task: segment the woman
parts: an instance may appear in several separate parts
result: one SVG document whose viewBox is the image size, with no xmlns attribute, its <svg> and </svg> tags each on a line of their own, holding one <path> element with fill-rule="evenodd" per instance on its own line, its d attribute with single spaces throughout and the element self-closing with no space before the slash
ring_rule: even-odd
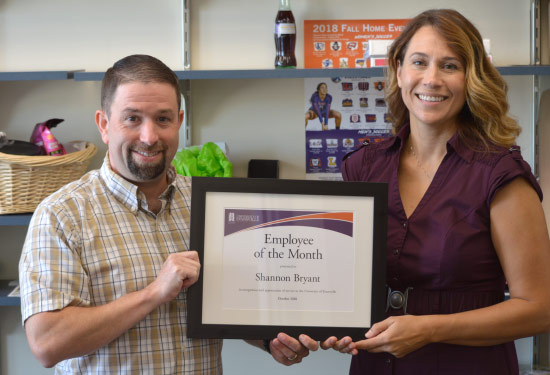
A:
<svg viewBox="0 0 550 375">
<path fill-rule="evenodd" d="M 367 145 L 347 157 L 342 166 L 344 180 L 388 182 L 388 239 L 387 252 L 388 318 L 372 326 L 362 341 L 354 342 L 348 337 L 327 339 L 320 346 L 353 354 L 350 374 L 519 374 L 519 369 L 513 340 L 550 330 L 550 247 L 546 223 L 540 202 L 543 194 L 514 142 L 521 129 L 507 114 L 506 84 L 486 57 L 480 34 L 470 22 L 454 10 L 429 10 L 415 17 L 392 45 L 388 53 L 388 85 L 386 97 L 394 125 L 395 136 L 385 141 Z M 281 333 L 270 345 L 276 359 L 285 365 L 298 362 L 316 348 L 312 340 L 302 335 L 298 342 Z M 510 299 L 504 300 L 505 286 L 509 289 Z M 399 297 L 407 298 L 406 303 L 400 303 Z"/>
<path fill-rule="evenodd" d="M 332 96 L 327 93 L 327 84 L 323 82 L 318 84 L 316 91 L 312 95 L 310 100 L 311 106 L 305 114 L 305 125 L 307 128 L 308 121 L 318 118 L 322 126 L 322 130 L 328 130 L 328 119 L 334 117 L 336 129 L 340 129 L 341 120 L 341 116 L 340 112 L 331 109 Z"/>
<path fill-rule="evenodd" d="M 389 49 L 387 102 L 392 116 L 395 136 L 383 142 L 367 145 L 347 157 L 343 164 L 344 180 L 388 183 L 389 206 L 387 260 L 388 318 L 372 326 L 364 340 L 353 343 L 349 337 L 338 340 L 332 336 L 320 346 L 354 354 L 350 374 L 517 374 L 519 370 L 513 340 L 550 330 L 550 248 L 546 224 L 541 204 L 541 190 L 514 142 L 521 129 L 507 114 L 506 84 L 486 57 L 481 36 L 474 26 L 455 10 L 428 10 L 414 18 Z M 509 287 L 510 299 L 504 300 L 505 285 Z M 400 298 L 407 298 L 406 304 L 400 302 Z"/>
</svg>

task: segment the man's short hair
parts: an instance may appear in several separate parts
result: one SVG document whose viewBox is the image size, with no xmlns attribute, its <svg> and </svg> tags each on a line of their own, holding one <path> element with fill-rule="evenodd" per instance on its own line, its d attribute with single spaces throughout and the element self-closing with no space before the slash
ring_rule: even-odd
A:
<svg viewBox="0 0 550 375">
<path fill-rule="evenodd" d="M 166 83 L 170 85 L 174 88 L 176 94 L 178 106 L 178 111 L 181 107 L 181 94 L 177 75 L 167 66 L 161 61 L 151 56 L 145 55 L 131 55 L 118 60 L 112 67 L 107 70 L 102 81 L 101 94 L 101 109 L 106 112 L 108 117 L 110 117 L 113 98 L 119 85 L 132 82 L 151 83 Z"/>
</svg>

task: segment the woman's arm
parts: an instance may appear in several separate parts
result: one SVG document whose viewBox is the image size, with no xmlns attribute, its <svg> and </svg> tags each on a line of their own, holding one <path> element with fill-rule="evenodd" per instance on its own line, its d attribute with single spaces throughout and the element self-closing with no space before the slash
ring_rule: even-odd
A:
<svg viewBox="0 0 550 375">
<path fill-rule="evenodd" d="M 450 316 L 452 324 L 443 326 L 435 336 L 436 341 L 466 345 L 491 345 L 509 341 L 522 337 L 530 336 L 550 329 L 550 245 L 547 226 L 542 206 L 536 193 L 530 184 L 524 178 L 516 178 L 497 192 L 490 208 L 491 230 L 492 239 L 509 287 L 510 300 L 484 309 L 476 310 Z M 473 319 L 472 323 L 467 321 Z"/>
<path fill-rule="evenodd" d="M 342 340 L 322 345 L 323 349 L 330 345 L 339 351 L 355 353 L 360 349 L 376 352 L 390 352 L 399 358 L 429 343 L 436 342 L 473 346 L 486 346 L 499 344 L 550 330 L 550 245 L 546 223 L 541 204 L 535 191 L 523 178 L 517 178 L 498 191 L 491 205 L 490 211 L 492 239 L 510 289 L 510 300 L 488 307 L 455 314 L 415 316 L 410 315 L 391 317 L 374 325 L 366 335 L 367 339 L 356 343 L 348 344 Z"/>
</svg>

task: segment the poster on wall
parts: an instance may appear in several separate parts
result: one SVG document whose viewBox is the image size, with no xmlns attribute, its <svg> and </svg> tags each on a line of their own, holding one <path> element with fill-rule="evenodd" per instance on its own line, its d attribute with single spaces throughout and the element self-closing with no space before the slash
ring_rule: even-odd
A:
<svg viewBox="0 0 550 375">
<path fill-rule="evenodd" d="M 341 161 L 346 154 L 361 146 L 364 141 L 377 142 L 388 137 L 391 131 L 391 125 L 384 96 L 385 84 L 384 77 L 355 78 L 351 77 L 322 78 L 305 78 L 305 120 L 306 142 L 306 178 L 321 180 L 341 180 Z M 387 50 L 392 41 L 401 33 L 409 20 L 405 19 L 389 19 L 385 20 L 304 20 L 304 68 L 367 68 L 373 66 L 385 66 Z"/>
<path fill-rule="evenodd" d="M 409 19 L 382 19 L 380 20 L 304 20 L 304 68 L 363 68 L 370 67 L 370 56 L 374 59 L 379 56 L 383 58 L 387 50 L 387 43 L 379 43 L 384 40 L 393 40 L 402 32 Z M 374 43 L 369 45 L 369 41 L 378 41 Z"/>
<path fill-rule="evenodd" d="M 341 180 L 341 161 L 344 156 L 358 147 L 365 141 L 372 142 L 377 142 L 388 137 L 391 131 L 391 126 L 384 97 L 385 82 L 383 77 L 358 78 L 342 77 L 343 78 L 305 78 L 305 93 L 306 97 L 305 106 L 306 154 L 306 179 L 325 180 Z"/>
</svg>

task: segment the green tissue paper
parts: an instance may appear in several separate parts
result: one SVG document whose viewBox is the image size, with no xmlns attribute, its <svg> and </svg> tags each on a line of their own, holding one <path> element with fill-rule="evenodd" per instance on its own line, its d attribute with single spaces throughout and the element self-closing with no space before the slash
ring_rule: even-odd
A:
<svg viewBox="0 0 550 375">
<path fill-rule="evenodd" d="M 219 146 L 211 142 L 207 142 L 202 147 L 194 146 L 183 149 L 176 154 L 172 162 L 178 174 L 186 176 L 226 177 L 233 177 L 233 164 L 227 158 Z"/>
</svg>

